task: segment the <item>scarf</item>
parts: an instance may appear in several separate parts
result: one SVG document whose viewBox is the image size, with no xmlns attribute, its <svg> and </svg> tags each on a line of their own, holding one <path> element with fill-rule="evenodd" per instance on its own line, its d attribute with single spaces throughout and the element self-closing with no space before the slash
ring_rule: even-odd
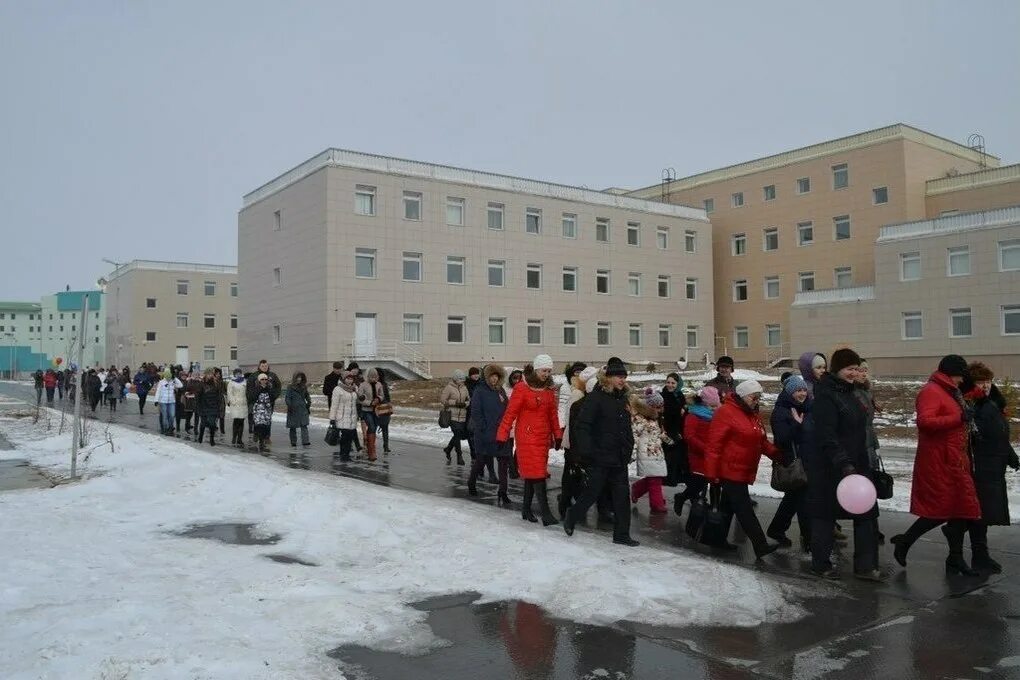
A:
<svg viewBox="0 0 1020 680">
<path fill-rule="evenodd" d="M 689 407 L 688 411 L 703 420 L 710 421 L 714 415 L 714 410 L 703 404 L 695 404 Z"/>
</svg>

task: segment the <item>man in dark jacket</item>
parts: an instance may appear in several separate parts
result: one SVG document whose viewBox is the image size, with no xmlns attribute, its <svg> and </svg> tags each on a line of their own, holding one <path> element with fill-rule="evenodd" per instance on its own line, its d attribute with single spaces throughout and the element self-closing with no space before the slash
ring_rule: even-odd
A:
<svg viewBox="0 0 1020 680">
<path fill-rule="evenodd" d="M 629 534 L 630 525 L 628 465 L 632 456 L 634 443 L 630 412 L 628 406 L 627 370 L 621 360 L 614 357 L 609 360 L 600 382 L 585 399 L 579 411 L 576 426 L 576 442 L 589 472 L 588 485 L 577 504 L 568 509 L 563 518 L 564 529 L 568 536 L 573 534 L 577 518 L 582 517 L 597 500 L 604 487 L 608 486 L 611 490 L 614 509 L 614 543 L 630 546 L 640 545 Z"/>
<path fill-rule="evenodd" d="M 259 387 L 257 378 L 261 374 L 265 374 L 269 377 L 270 394 L 271 402 L 274 407 L 277 399 L 281 396 L 282 390 L 282 384 L 277 374 L 271 371 L 268 360 L 263 359 L 258 362 L 258 368 L 249 375 L 246 382 L 246 396 L 248 401 L 249 417 L 248 415 L 249 427 L 249 433 L 253 431 L 252 409 L 259 393 Z M 268 435 L 265 440 L 266 445 L 271 444 Z"/>
<path fill-rule="evenodd" d="M 214 436 L 217 428 L 217 422 L 219 414 L 220 392 L 219 388 L 215 381 L 214 376 L 210 373 L 206 373 L 200 382 L 195 383 L 196 399 L 196 425 L 198 432 L 197 443 L 202 443 L 205 431 L 209 430 L 209 446 L 215 446 Z"/>
<path fill-rule="evenodd" d="M 716 362 L 717 375 L 712 379 L 708 381 L 705 385 L 715 387 L 718 391 L 721 399 L 724 400 L 734 392 L 736 386 L 735 381 L 732 375 L 735 367 L 734 360 L 728 356 L 721 356 Z"/>
<path fill-rule="evenodd" d="M 322 392 L 327 397 L 328 407 L 331 408 L 332 404 L 332 394 L 339 382 L 343 373 L 343 364 L 340 362 L 333 362 L 332 367 L 333 370 L 323 378 L 323 385 Z"/>
</svg>

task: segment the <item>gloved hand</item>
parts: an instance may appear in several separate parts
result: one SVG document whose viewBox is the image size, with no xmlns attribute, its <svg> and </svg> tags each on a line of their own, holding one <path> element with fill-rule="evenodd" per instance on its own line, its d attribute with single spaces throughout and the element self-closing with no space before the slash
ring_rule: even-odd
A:
<svg viewBox="0 0 1020 680">
<path fill-rule="evenodd" d="M 1010 467 L 1015 471 L 1020 471 L 1020 458 L 1016 452 L 1017 451 L 1011 451 L 1007 460 L 1009 468 Z"/>
<path fill-rule="evenodd" d="M 856 473 L 856 470 L 854 466 L 850 464 L 845 464 L 841 469 L 842 476 L 845 477 Z"/>
<path fill-rule="evenodd" d="M 554 440 L 554 449 L 558 451 L 562 449 L 562 439 L 558 438 Z"/>
</svg>

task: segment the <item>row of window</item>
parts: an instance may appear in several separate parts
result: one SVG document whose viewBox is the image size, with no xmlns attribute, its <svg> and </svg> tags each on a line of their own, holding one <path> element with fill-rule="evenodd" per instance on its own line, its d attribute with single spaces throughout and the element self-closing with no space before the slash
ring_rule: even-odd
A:
<svg viewBox="0 0 1020 680">
<path fill-rule="evenodd" d="M 948 333 L 950 338 L 965 338 L 974 337 L 971 308 L 950 308 L 948 318 Z M 901 339 L 906 340 L 918 340 L 924 338 L 924 320 L 922 311 L 911 311 L 901 313 Z M 1020 305 L 1000 305 L 1000 334 L 1005 336 L 1020 335 Z"/>
<path fill-rule="evenodd" d="M 215 346 L 203 346 L 203 361 L 207 362 L 216 361 L 217 357 Z M 229 348 L 229 359 L 232 361 L 237 361 L 238 349 L 235 345 Z M 179 345 L 175 347 L 179 350 L 189 350 L 189 345 Z"/>
<path fill-rule="evenodd" d="M 356 278 L 377 279 L 377 267 L 378 253 L 376 249 L 366 248 L 355 248 L 355 274 Z M 422 252 L 402 252 L 402 280 L 406 282 L 422 282 L 424 278 L 424 265 Z M 464 285 L 467 279 L 467 262 L 465 256 L 447 256 L 446 261 L 445 279 L 447 284 Z M 507 279 L 507 262 L 502 259 L 488 259 L 486 266 L 486 282 L 490 287 L 505 287 Z M 562 292 L 579 292 L 579 268 L 575 266 L 563 266 L 560 273 L 560 283 Z M 527 263 L 525 274 L 525 288 L 538 290 L 543 288 L 543 264 Z M 596 269 L 594 293 L 608 295 L 612 293 L 612 271 L 608 269 Z M 643 284 L 643 275 L 638 272 L 627 272 L 627 295 L 642 296 Z M 657 275 L 656 288 L 658 297 L 669 298 L 672 294 L 672 277 L 668 275 Z M 685 281 L 685 298 L 691 300 L 697 299 L 697 278 L 687 277 Z M 274 268 L 274 285 L 282 285 L 282 275 L 279 268 Z"/>
<path fill-rule="evenodd" d="M 833 274 L 833 284 L 835 288 L 849 288 L 854 286 L 853 279 L 852 266 L 834 267 Z M 781 277 L 777 275 L 764 276 L 763 283 L 763 299 L 778 299 L 780 295 L 780 283 Z M 747 301 L 749 297 L 749 285 L 747 279 L 739 279 L 732 282 L 732 301 L 737 302 Z M 815 271 L 798 273 L 798 292 L 815 291 Z"/>
<path fill-rule="evenodd" d="M 356 214 L 364 216 L 375 216 L 377 212 L 377 187 L 368 185 L 355 185 L 354 210 Z M 467 203 L 465 198 L 446 196 L 445 217 L 446 224 L 453 226 L 467 226 Z M 423 193 L 416 191 L 404 191 L 402 196 L 403 218 L 410 221 L 423 221 Z M 485 221 L 488 230 L 505 231 L 507 211 L 506 204 L 497 202 L 487 202 Z M 543 209 L 526 207 L 523 226 L 527 234 L 540 235 L 544 232 Z M 579 218 L 576 213 L 562 212 L 560 216 L 560 235 L 564 238 L 574 239 L 579 238 Z M 612 226 L 610 218 L 596 217 L 594 225 L 594 241 L 609 243 L 611 239 Z M 642 224 L 637 221 L 626 221 L 625 244 L 638 247 L 642 246 Z M 657 226 L 655 232 L 656 247 L 664 250 L 669 248 L 670 236 L 669 227 Z M 684 251 L 695 254 L 697 247 L 697 234 L 695 230 L 684 230 Z M 278 231 L 284 228 L 283 210 L 277 210 L 273 213 L 274 229 Z"/>
<path fill-rule="evenodd" d="M 849 215 L 842 215 L 833 218 L 833 241 L 840 241 L 851 239 L 851 220 Z M 797 246 L 811 246 L 815 241 L 815 228 L 812 221 L 805 221 L 797 224 Z M 762 248 L 763 252 L 778 251 L 780 244 L 779 227 L 765 227 L 762 231 Z M 736 233 L 731 236 L 731 255 L 736 256 L 746 255 L 747 251 L 747 233 Z"/>
<path fill-rule="evenodd" d="M 964 276 L 972 273 L 971 266 L 970 250 L 969 246 L 957 246 L 946 249 L 946 276 Z M 1020 271 L 1020 240 L 1011 240 L 998 242 L 998 266 L 1000 272 L 1013 271 Z M 900 281 L 915 281 L 922 279 L 922 266 L 921 255 L 919 251 L 900 253 Z"/>
<path fill-rule="evenodd" d="M 766 324 L 764 328 L 764 333 L 765 345 L 768 347 L 779 347 L 781 344 L 781 324 Z M 749 348 L 750 333 L 748 326 L 735 326 L 733 333 L 733 347 L 739 349 L 745 349 Z"/>
<path fill-rule="evenodd" d="M 37 316 L 39 321 L 43 321 L 43 314 L 38 314 L 30 313 L 27 320 L 31 321 L 36 320 Z M 75 320 L 77 319 L 77 312 L 70 312 L 70 319 Z M 6 313 L 0 312 L 0 320 L 5 320 L 6 316 Z M 16 320 L 16 313 L 10 313 L 10 320 Z M 59 313 L 59 320 L 64 320 L 66 314 L 62 313 Z M 50 321 L 54 319 L 54 316 L 51 312 L 48 316 Z M 95 311 L 94 316 L 95 320 L 99 318 L 99 313 Z"/>
<path fill-rule="evenodd" d="M 176 289 L 177 295 L 189 295 L 190 289 L 190 281 L 184 279 L 180 279 L 176 281 Z M 205 296 L 215 296 L 217 285 L 215 281 L 204 281 L 203 288 Z M 230 284 L 230 297 L 238 297 L 238 285 L 235 281 Z M 156 298 L 146 298 L 146 308 L 156 308 Z"/>
<path fill-rule="evenodd" d="M 832 190 L 846 189 L 849 185 L 849 174 L 848 165 L 844 163 L 831 166 L 832 176 Z M 872 188 L 872 199 L 873 205 L 880 205 L 888 203 L 888 190 L 886 186 Z M 800 195 L 811 193 L 811 177 L 802 177 L 795 180 L 795 194 Z M 773 201 L 777 198 L 777 188 L 775 184 L 770 184 L 762 187 L 762 200 L 766 203 Z M 730 205 L 733 209 L 745 206 L 745 195 L 743 191 L 730 193 Z M 707 198 L 703 200 L 703 208 L 708 214 L 715 211 L 715 198 Z"/>
<path fill-rule="evenodd" d="M 186 312 L 178 312 L 176 315 L 176 328 L 188 328 L 190 324 L 190 314 Z M 211 329 L 216 328 L 216 314 L 210 313 L 205 313 L 203 317 L 203 328 Z M 230 314 L 230 329 L 236 329 L 238 327 L 236 314 Z"/>
</svg>

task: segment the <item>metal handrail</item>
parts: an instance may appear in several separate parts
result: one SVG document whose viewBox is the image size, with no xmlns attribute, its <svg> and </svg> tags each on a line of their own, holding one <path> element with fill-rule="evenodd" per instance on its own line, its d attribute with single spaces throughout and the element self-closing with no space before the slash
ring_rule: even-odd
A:
<svg viewBox="0 0 1020 680">
<path fill-rule="evenodd" d="M 398 362 L 420 375 L 431 377 L 431 361 L 412 346 L 401 341 L 390 339 L 382 339 L 373 341 L 374 351 L 368 352 L 361 349 L 357 340 L 352 339 L 346 343 L 347 353 L 352 359 L 373 360 L 389 360 Z"/>
</svg>

